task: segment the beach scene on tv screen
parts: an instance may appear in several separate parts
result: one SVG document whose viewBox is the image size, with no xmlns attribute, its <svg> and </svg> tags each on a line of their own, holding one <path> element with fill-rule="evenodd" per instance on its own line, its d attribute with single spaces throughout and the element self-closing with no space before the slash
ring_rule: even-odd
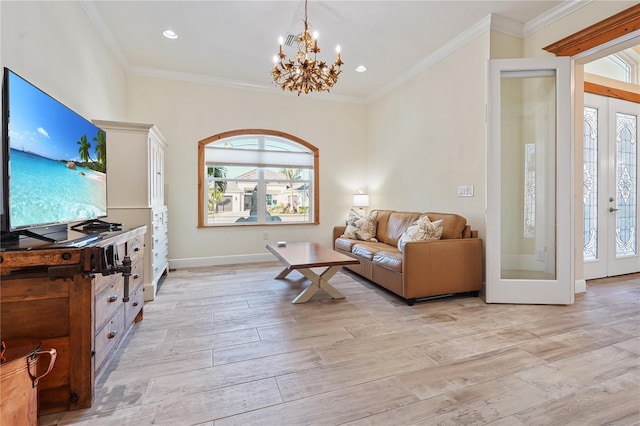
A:
<svg viewBox="0 0 640 426">
<path fill-rule="evenodd" d="M 10 98 L 9 103 L 9 160 L 10 226 L 14 228 L 44 224 L 77 221 L 106 216 L 106 135 L 102 130 L 16 75 L 9 73 Z"/>
</svg>

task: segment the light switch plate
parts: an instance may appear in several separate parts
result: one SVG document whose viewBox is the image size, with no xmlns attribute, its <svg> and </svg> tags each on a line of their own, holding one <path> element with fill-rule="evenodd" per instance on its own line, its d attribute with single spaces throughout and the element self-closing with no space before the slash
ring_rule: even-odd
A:
<svg viewBox="0 0 640 426">
<path fill-rule="evenodd" d="M 470 185 L 466 185 L 464 186 L 458 186 L 458 197 L 473 197 L 474 195 L 474 187 Z"/>
</svg>

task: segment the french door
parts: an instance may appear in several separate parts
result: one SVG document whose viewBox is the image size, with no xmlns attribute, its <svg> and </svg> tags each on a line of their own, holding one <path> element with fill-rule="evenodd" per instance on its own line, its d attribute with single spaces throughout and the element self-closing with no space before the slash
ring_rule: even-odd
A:
<svg viewBox="0 0 640 426">
<path fill-rule="evenodd" d="M 486 250 L 486 302 L 491 303 L 569 304 L 574 302 L 573 180 L 571 88 L 570 58 L 553 58 L 489 60 L 488 85 L 487 221 Z"/>
<path fill-rule="evenodd" d="M 583 250 L 585 279 L 590 279 L 631 273 L 640 271 L 639 243 L 638 228 L 639 223 L 637 206 L 638 194 L 638 151 L 637 147 L 638 135 L 638 118 L 640 114 L 640 104 L 585 93 L 583 146 L 584 152 L 583 200 L 584 204 L 584 245 Z"/>
</svg>

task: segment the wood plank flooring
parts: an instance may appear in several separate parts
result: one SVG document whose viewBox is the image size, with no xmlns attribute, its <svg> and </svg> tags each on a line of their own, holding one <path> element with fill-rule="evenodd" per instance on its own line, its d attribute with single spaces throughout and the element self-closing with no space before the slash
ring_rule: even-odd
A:
<svg viewBox="0 0 640 426">
<path fill-rule="evenodd" d="M 419 302 L 410 308 L 400 299 L 350 272 L 339 272 L 330 282 L 347 297 L 336 301 L 320 290 L 308 303 L 295 305 L 290 302 L 309 283 L 296 271 L 285 280 L 273 279 L 283 267 L 276 262 L 179 270 L 171 273 L 164 281 L 155 300 L 145 305 L 143 321 L 134 327 L 105 374 L 99 380 L 91 409 L 41 416 L 40 425 L 262 425 L 489 425 L 502 426 L 545 425 L 640 425 L 640 274 L 587 282 L 587 293 L 577 295 L 573 306 L 487 305 L 482 298 L 462 297 Z"/>
</svg>

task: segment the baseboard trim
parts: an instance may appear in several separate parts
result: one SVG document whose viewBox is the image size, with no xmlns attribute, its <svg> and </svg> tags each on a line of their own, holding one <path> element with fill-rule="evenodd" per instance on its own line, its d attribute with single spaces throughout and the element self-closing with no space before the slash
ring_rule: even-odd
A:
<svg viewBox="0 0 640 426">
<path fill-rule="evenodd" d="M 575 293 L 585 293 L 586 291 L 586 280 L 582 279 L 580 280 L 576 280 L 575 283 Z"/>
<path fill-rule="evenodd" d="M 270 253 L 261 253 L 259 254 L 236 255 L 226 256 L 205 257 L 197 258 L 169 259 L 169 262 L 171 269 L 177 269 L 195 267 L 200 267 L 226 265 L 246 263 L 267 262 L 276 261 L 276 258 Z"/>
</svg>

